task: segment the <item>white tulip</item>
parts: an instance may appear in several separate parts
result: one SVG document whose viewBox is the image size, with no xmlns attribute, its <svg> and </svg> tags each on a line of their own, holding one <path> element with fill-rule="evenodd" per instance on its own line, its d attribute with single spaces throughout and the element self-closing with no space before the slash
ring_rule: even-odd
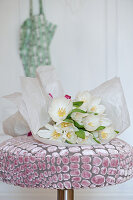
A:
<svg viewBox="0 0 133 200">
<path fill-rule="evenodd" d="M 56 123 L 55 127 L 56 127 L 62 130 L 63 131 L 69 131 L 67 132 L 71 131 L 70 132 L 74 131 L 78 131 L 78 130 L 74 125 L 73 123 L 68 123 L 70 122 L 61 121 L 63 122 Z"/>
<path fill-rule="evenodd" d="M 75 112 L 71 114 L 71 118 L 75 121 L 81 125 L 83 125 L 83 118 L 89 115 L 87 113 L 83 113 Z"/>
<path fill-rule="evenodd" d="M 78 101 L 83 101 L 83 104 L 77 108 L 88 112 L 83 113 L 81 112 L 70 112 L 72 111 L 73 107 L 75 108 L 71 100 L 64 97 L 58 98 L 53 99 L 52 101 L 48 112 L 53 121 L 53 125 L 47 124 L 45 125 L 45 129 L 40 129 L 37 134 L 41 137 L 45 139 L 53 140 L 57 140 L 62 143 L 66 142 L 72 144 L 79 144 L 94 145 L 100 142 L 101 143 L 106 143 L 108 142 L 115 137 L 116 137 L 116 133 L 112 126 L 110 125 L 112 124 L 111 120 L 106 117 L 106 113 L 104 115 L 105 107 L 99 103 L 101 103 L 101 98 L 97 97 L 93 97 L 88 91 L 83 91 L 85 92 L 80 92 L 77 96 L 75 100 Z M 79 137 L 81 132 L 79 131 L 80 129 L 85 132 L 85 139 L 83 139 Z M 70 119 L 66 118 L 70 113 L 71 113 L 71 117 Z M 79 129 L 75 126 L 79 125 L 77 124 L 82 125 Z M 78 132 L 75 134 L 76 130 L 80 132 L 78 136 Z M 78 124 L 74 123 L 77 122 Z"/>
<path fill-rule="evenodd" d="M 86 136 L 85 139 L 79 138 L 77 139 L 77 143 L 80 144 L 93 145 L 97 144 L 97 143 L 93 138 L 92 134 L 89 133 L 89 136 Z"/>
<path fill-rule="evenodd" d="M 89 106 L 88 105 L 88 110 L 86 111 L 100 114 L 103 114 L 105 111 L 105 106 L 103 105 L 99 105 L 101 101 L 101 98 L 97 97 L 93 97 L 91 102 Z"/>
<path fill-rule="evenodd" d="M 52 140 L 50 139 L 55 140 L 61 140 L 62 134 L 63 134 L 62 130 L 55 126 L 53 126 L 49 124 L 48 123 L 45 127 L 48 129 L 40 129 L 37 133 L 39 136 L 45 139 L 49 139 Z"/>
<path fill-rule="evenodd" d="M 116 133 L 113 128 L 114 127 L 107 127 L 104 129 L 99 131 L 99 136 L 100 140 L 102 143 L 106 143 L 115 137 L 116 137 Z"/>
<path fill-rule="evenodd" d="M 60 97 L 62 98 L 55 98 L 53 99 L 48 112 L 50 116 L 54 122 L 58 122 L 63 121 L 72 110 L 73 106 L 71 99 L 68 99 L 64 97 Z"/>
<path fill-rule="evenodd" d="M 77 142 L 77 136 L 74 131 L 64 131 L 63 137 L 65 141 L 70 142 L 68 143 L 76 144 Z"/>
<path fill-rule="evenodd" d="M 100 125 L 100 116 L 99 115 L 95 115 L 89 114 L 88 116 L 83 119 L 83 124 L 86 130 L 89 131 L 95 131 Z"/>
<path fill-rule="evenodd" d="M 79 92 L 76 97 L 76 100 L 79 101 L 83 101 L 83 103 L 80 107 L 80 109 L 85 110 L 83 111 L 87 111 L 87 109 L 91 101 L 91 94 L 87 91 L 83 91 L 85 92 Z"/>
</svg>

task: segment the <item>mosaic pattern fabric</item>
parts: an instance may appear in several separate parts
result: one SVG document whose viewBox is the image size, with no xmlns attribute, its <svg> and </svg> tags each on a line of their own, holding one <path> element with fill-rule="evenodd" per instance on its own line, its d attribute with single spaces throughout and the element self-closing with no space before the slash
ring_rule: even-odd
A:
<svg viewBox="0 0 133 200">
<path fill-rule="evenodd" d="M 50 44 L 54 34 L 55 33 L 56 25 L 54 25 L 46 20 L 46 18 L 43 12 L 42 3 L 42 1 L 38 1 L 40 2 L 40 14 L 38 15 L 33 15 L 32 2 L 32 0 L 31 0 L 30 7 L 30 18 L 28 19 L 22 24 L 20 32 L 20 57 L 21 57 L 25 72 L 26 76 L 34 77 L 35 75 L 36 69 L 38 66 L 45 65 L 49 65 L 51 64 L 50 53 Z"/>
<path fill-rule="evenodd" d="M 46 145 L 35 140 L 31 137 L 23 136 L 19 137 L 13 138 L 5 142 L 0 145 L 0 179 L 4 182 L 23 187 L 40 188 L 67 189 L 74 188 L 74 189 L 85 188 L 90 187 L 88 188 L 102 187 L 110 185 L 118 184 L 126 181 L 133 176 L 133 148 L 129 145 L 123 141 L 119 139 L 114 139 L 109 143 L 105 145 L 88 146 L 70 147 L 61 147 Z"/>
</svg>

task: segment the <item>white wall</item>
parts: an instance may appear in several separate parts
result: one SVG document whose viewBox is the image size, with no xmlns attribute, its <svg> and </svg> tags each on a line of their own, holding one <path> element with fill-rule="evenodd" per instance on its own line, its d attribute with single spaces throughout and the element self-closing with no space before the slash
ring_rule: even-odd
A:
<svg viewBox="0 0 133 200">
<path fill-rule="evenodd" d="M 133 51 L 133 0 L 45 0 L 45 9 L 47 17 L 49 20 L 58 25 L 58 29 L 57 30 L 51 46 L 51 51 L 52 61 L 57 70 L 57 73 L 66 91 L 66 93 L 74 95 L 79 90 L 90 89 L 96 86 L 102 82 L 116 75 L 120 76 L 123 86 L 129 109 L 132 123 L 133 118 Z M 18 55 L 18 45 L 19 27 L 20 25 L 28 15 L 28 0 L 0 0 L 0 96 L 20 90 L 19 76 L 24 74 L 21 62 Z M 76 191 L 76 200 L 87 200 L 89 197 L 91 200 L 102 199 L 110 200 L 111 199 L 117 199 L 128 200 L 133 199 L 133 179 L 120 185 L 100 189 L 92 190 Z M 17 187 L 11 186 L 1 183 L 0 186 L 0 199 L 5 200 L 14 200 L 47 199 L 51 200 L 56 198 L 55 195 L 56 191 L 44 190 L 36 190 L 24 189 Z M 9 105 L 7 107 L 3 100 L 1 100 L 0 105 L 0 121 L 15 109 Z M 132 124 L 130 128 L 122 134 L 121 138 L 133 145 L 133 128 Z M 37 0 L 34 0 L 35 6 L 35 13 L 37 13 Z"/>
</svg>

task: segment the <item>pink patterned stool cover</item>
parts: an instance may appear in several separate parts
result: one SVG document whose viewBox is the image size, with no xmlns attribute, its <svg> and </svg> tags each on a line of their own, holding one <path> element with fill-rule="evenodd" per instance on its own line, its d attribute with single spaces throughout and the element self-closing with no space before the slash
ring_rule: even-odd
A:
<svg viewBox="0 0 133 200">
<path fill-rule="evenodd" d="M 23 187 L 50 188 L 59 189 L 74 189 L 90 187 L 89 188 L 101 187 L 121 183 L 126 181 L 133 176 L 133 150 L 131 146 L 125 142 L 119 139 L 113 139 L 110 143 L 105 145 L 70 147 L 59 147 L 50 145 L 46 145 L 35 140 L 31 137 L 23 136 L 14 138 L 10 139 L 0 145 L 0 179 L 4 182 L 16 185 Z"/>
</svg>

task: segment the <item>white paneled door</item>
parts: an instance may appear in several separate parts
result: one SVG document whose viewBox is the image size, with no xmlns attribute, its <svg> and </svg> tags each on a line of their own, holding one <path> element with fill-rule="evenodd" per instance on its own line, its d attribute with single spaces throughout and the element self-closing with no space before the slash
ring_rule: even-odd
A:
<svg viewBox="0 0 133 200">
<path fill-rule="evenodd" d="M 50 0 L 44 0 L 44 8 L 47 18 L 58 26 L 57 30 L 53 39 L 51 46 L 51 54 L 52 62 L 56 69 L 60 80 L 61 80 L 67 94 L 74 95 L 80 90 L 90 90 L 106 80 L 116 76 L 120 76 L 123 86 L 129 109 L 132 123 L 133 117 L 133 55 L 133 0 Z M 23 75 L 23 69 L 18 51 L 19 41 L 19 29 L 21 24 L 29 15 L 29 0 L 0 0 L 0 96 L 20 90 L 19 76 Z M 133 199 L 133 179 L 127 182 L 120 185 L 95 190 L 79 190 L 75 191 L 75 198 L 78 200 L 98 200 L 128 200 Z M 25 189 L 0 183 L 0 200 L 42 200 L 47 199 L 51 200 L 56 199 L 56 191 L 52 190 L 37 190 Z M 131 126 L 121 137 L 132 145 L 133 145 L 133 127 L 131 122 Z M 12 109 L 3 103 L 0 106 L 0 120 L 2 121 L 4 117 L 8 115 L 8 111 Z M 34 0 L 34 10 L 37 15 L 38 12 L 38 0 Z"/>
</svg>

